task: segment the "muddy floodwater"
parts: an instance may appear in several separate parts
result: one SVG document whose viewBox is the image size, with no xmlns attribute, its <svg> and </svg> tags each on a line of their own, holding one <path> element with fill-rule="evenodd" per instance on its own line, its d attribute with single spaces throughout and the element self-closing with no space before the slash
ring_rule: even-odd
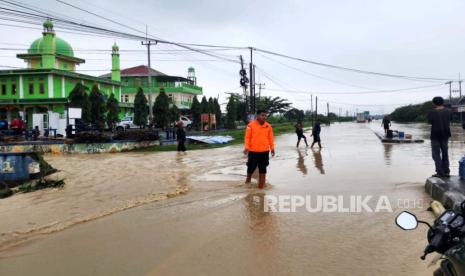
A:
<svg viewBox="0 0 465 276">
<path fill-rule="evenodd" d="M 323 127 L 321 136 L 323 149 L 295 148 L 296 134 L 285 134 L 276 138 L 276 156 L 270 160 L 267 189 L 262 190 L 242 184 L 245 177 L 245 159 L 240 145 L 216 149 L 188 152 L 185 156 L 172 152 L 58 156 L 48 155 L 45 159 L 61 171 L 59 177 L 65 177 L 65 189 L 47 190 L 15 196 L 0 201 L 0 275 L 431 275 L 435 267 L 428 267 L 433 255 L 423 262 L 419 259 L 426 244 L 426 227 L 420 226 L 414 231 L 402 231 L 394 224 L 394 218 L 401 210 L 408 209 L 424 220 L 431 221 L 434 217 L 426 210 L 431 200 L 424 192 L 424 181 L 434 172 L 427 126 L 422 124 L 394 124 L 392 129 L 399 129 L 426 141 L 421 144 L 382 144 L 372 130 L 382 131 L 379 121 L 365 124 L 345 123 Z M 316 208 L 317 198 L 330 197 L 343 201 L 342 207 L 350 208 L 351 198 L 371 197 L 368 206 L 375 210 L 379 198 L 387 199 L 392 210 L 327 212 Z M 304 206 L 292 212 L 265 212 L 264 199 L 292 196 L 311 200 L 312 212 Z M 457 174 L 459 158 L 465 153 L 463 129 L 454 126 L 450 147 L 451 172 Z"/>
</svg>

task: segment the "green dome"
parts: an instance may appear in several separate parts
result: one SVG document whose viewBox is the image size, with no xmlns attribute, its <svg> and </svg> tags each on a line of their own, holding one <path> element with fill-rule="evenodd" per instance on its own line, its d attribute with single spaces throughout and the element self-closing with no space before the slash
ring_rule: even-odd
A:
<svg viewBox="0 0 465 276">
<path fill-rule="evenodd" d="M 72 48 L 71 45 L 64 40 L 58 37 L 55 37 L 55 44 L 56 54 L 64 55 L 65 56 L 74 57 L 74 53 Z M 33 42 L 28 50 L 29 55 L 30 54 L 39 54 L 43 53 L 43 37 L 37 39 Z"/>
</svg>

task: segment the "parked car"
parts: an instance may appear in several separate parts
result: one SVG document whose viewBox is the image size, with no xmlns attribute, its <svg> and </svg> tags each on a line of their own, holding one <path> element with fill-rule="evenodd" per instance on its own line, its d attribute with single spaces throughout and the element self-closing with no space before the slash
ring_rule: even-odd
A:
<svg viewBox="0 0 465 276">
<path fill-rule="evenodd" d="M 136 128 L 140 128 L 139 126 L 134 124 L 133 121 L 133 117 L 126 117 L 121 120 L 121 121 L 116 124 L 116 130 L 118 131 L 122 131 L 126 129 Z"/>
<path fill-rule="evenodd" d="M 184 127 L 189 128 L 193 127 L 192 126 L 192 122 L 188 117 L 184 116 L 180 116 L 180 119 L 179 120 L 183 122 Z"/>
</svg>

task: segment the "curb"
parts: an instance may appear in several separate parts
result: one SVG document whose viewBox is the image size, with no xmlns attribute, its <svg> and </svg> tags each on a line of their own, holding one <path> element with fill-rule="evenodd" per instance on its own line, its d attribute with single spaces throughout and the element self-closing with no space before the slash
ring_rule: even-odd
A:
<svg viewBox="0 0 465 276">
<path fill-rule="evenodd" d="M 465 181 L 460 179 L 460 177 L 456 176 L 451 176 L 451 177 L 443 179 L 436 177 L 431 177 L 426 180 L 425 186 L 425 190 L 433 199 L 438 201 L 442 203 L 446 209 L 452 209 L 456 211 L 461 211 L 460 205 L 465 199 Z"/>
</svg>

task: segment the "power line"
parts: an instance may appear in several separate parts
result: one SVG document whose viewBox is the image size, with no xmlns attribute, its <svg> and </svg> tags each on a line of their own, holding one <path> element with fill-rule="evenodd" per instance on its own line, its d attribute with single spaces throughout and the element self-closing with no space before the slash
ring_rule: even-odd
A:
<svg viewBox="0 0 465 276">
<path fill-rule="evenodd" d="M 257 48 L 254 48 L 256 51 L 289 59 L 303 62 L 315 65 L 336 69 L 353 72 L 372 75 L 382 76 L 394 78 L 398 78 L 419 81 L 441 81 L 441 82 L 445 81 L 449 81 L 451 79 L 442 78 L 424 77 L 412 76 L 393 74 L 370 71 L 346 67 L 324 63 L 314 61 L 296 57 L 291 56 L 275 52 Z"/>
<path fill-rule="evenodd" d="M 252 48 L 253 50 L 268 54 L 295 60 L 321 66 L 359 73 L 390 77 L 418 81 L 442 81 L 450 79 L 426 77 L 410 76 L 382 73 L 328 64 L 309 60 L 295 57 L 275 52 L 257 48 L 213 45 L 203 44 L 181 43 L 163 40 L 151 35 L 150 34 L 150 39 L 165 44 L 178 46 L 192 51 L 228 61 L 237 63 L 238 61 L 219 56 L 208 52 L 207 51 L 190 47 L 190 46 L 199 47 L 224 48 L 237 49 L 237 50 L 242 49 Z M 52 16 L 50 12 L 36 8 L 30 4 L 29 7 L 20 4 L 14 1 L 8 1 L 2 0 L 2 1 L 21 8 L 31 10 L 39 14 L 5 8 L 0 8 L 9 12 L 11 16 L 17 16 L 30 19 L 41 19 L 50 18 L 61 24 L 63 28 L 82 31 L 85 29 L 96 34 L 105 35 L 109 35 L 124 38 L 141 40 L 148 39 L 147 35 L 146 37 L 109 29 L 104 27 L 100 27 L 81 23 L 65 18 L 60 18 L 56 16 Z M 115 21 L 84 9 L 71 5 L 75 8 L 114 23 Z M 116 24 L 128 27 L 127 25 L 119 23 Z M 29 22 L 26 24 L 32 24 L 35 22 Z M 65 3 L 64 1 L 60 1 L 58 2 Z"/>
<path fill-rule="evenodd" d="M 295 93 L 308 94 L 312 94 L 339 95 L 347 95 L 368 94 L 372 94 L 393 93 L 404 92 L 408 91 L 410 93 L 425 92 L 423 91 L 413 91 L 413 92 L 410 90 L 418 90 L 437 87 L 438 88 L 444 86 L 444 84 L 433 84 L 435 85 L 422 86 L 406 88 L 397 89 L 393 89 L 369 91 L 362 91 L 350 92 L 352 91 L 344 92 L 319 91 L 309 90 L 308 91 L 300 90 L 279 89 L 273 88 L 268 88 L 268 90 L 273 91 L 278 91 Z"/>
<path fill-rule="evenodd" d="M 319 79 L 326 80 L 326 81 L 334 83 L 345 86 L 358 88 L 372 90 L 377 90 L 375 89 L 369 88 L 348 83 L 324 77 L 316 74 L 310 73 L 299 68 L 295 67 L 289 65 L 262 54 L 258 54 L 261 56 L 267 59 L 277 63 L 294 70 L 311 76 Z"/>
</svg>

